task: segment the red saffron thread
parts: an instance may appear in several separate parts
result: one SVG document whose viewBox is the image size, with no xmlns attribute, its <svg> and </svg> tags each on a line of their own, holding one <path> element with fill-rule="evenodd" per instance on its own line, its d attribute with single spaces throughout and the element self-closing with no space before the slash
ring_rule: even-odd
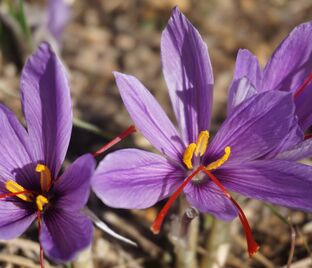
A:
<svg viewBox="0 0 312 268">
<path fill-rule="evenodd" d="M 312 80 L 312 73 L 310 73 L 308 77 L 307 77 L 303 83 L 299 88 L 294 95 L 295 98 L 299 96 L 303 91 L 310 83 Z"/>
<path fill-rule="evenodd" d="M 259 246 L 256 242 L 253 237 L 252 232 L 247 219 L 243 211 L 236 201 L 235 201 L 216 177 L 209 171 L 205 168 L 206 167 L 201 166 L 203 171 L 207 174 L 212 181 L 219 187 L 224 194 L 235 206 L 238 210 L 239 214 L 239 218 L 242 224 L 244 232 L 246 237 L 249 256 L 250 257 L 251 257 L 258 251 L 260 247 Z"/>
<path fill-rule="evenodd" d="M 93 154 L 94 157 L 96 157 L 98 156 L 116 144 L 122 140 L 136 131 L 136 129 L 134 125 L 131 125 L 129 128 L 118 136 L 95 152 Z"/>
<path fill-rule="evenodd" d="M 312 138 L 312 133 L 308 134 L 307 133 L 304 137 L 304 141 L 305 140 Z"/>
<path fill-rule="evenodd" d="M 43 268 L 44 268 L 44 258 L 43 249 L 40 241 L 41 225 L 41 215 L 40 210 L 37 210 L 37 214 L 38 230 L 39 243 L 40 249 L 40 267 Z"/>
<path fill-rule="evenodd" d="M 173 194 L 161 210 L 157 216 L 150 229 L 154 234 L 158 234 L 159 233 L 164 219 L 170 208 L 174 202 L 183 190 L 185 186 L 189 183 L 196 174 L 201 171 L 201 168 L 199 167 L 188 177 L 186 178 L 180 186 Z"/>
<path fill-rule="evenodd" d="M 17 192 L 13 193 L 10 193 L 0 194 L 0 198 L 4 198 L 16 196 L 22 194 L 31 194 L 32 192 L 26 190 L 24 191 Z"/>
<path fill-rule="evenodd" d="M 248 221 L 243 211 L 235 200 L 231 196 L 217 178 L 209 171 L 203 166 L 200 166 L 189 176 L 186 178 L 180 186 L 169 199 L 157 216 L 151 227 L 151 231 L 155 234 L 158 234 L 160 230 L 165 217 L 173 203 L 181 193 L 185 187 L 192 179 L 195 175 L 201 171 L 204 171 L 213 182 L 220 188 L 223 193 L 235 206 L 238 210 L 238 214 L 244 230 L 246 237 L 249 256 L 251 257 L 259 250 L 259 245 L 255 241 L 252 234 Z"/>
</svg>

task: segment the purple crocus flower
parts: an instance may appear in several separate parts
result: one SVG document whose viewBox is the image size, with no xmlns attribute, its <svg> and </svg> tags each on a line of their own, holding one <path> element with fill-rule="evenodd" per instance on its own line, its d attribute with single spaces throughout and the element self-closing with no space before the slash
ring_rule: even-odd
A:
<svg viewBox="0 0 312 268">
<path fill-rule="evenodd" d="M 109 154 L 99 165 L 91 182 L 93 189 L 99 198 L 107 205 L 118 208 L 139 209 L 150 207 L 160 200 L 171 197 L 152 226 L 153 232 L 158 232 L 162 221 L 172 203 L 183 190 L 189 204 L 205 213 L 209 213 L 222 220 L 231 220 L 238 215 L 242 221 L 251 255 L 258 249 L 257 244 L 253 241 L 247 220 L 239 207 L 225 189 L 231 190 L 251 198 L 255 198 L 281 205 L 304 210 L 312 210 L 312 197 L 310 193 L 312 167 L 294 162 L 279 160 L 258 160 L 261 158 L 284 147 L 297 143 L 303 137 L 295 115 L 295 106 L 290 93 L 267 91 L 251 97 L 236 107 L 208 145 L 210 119 L 212 106 L 213 76 L 207 48 L 198 32 L 176 7 L 161 38 L 161 50 L 163 70 L 174 112 L 180 129 L 175 128 L 159 104 L 149 92 L 135 77 L 115 72 L 116 80 L 121 96 L 128 111 L 137 128 L 145 137 L 162 155 L 135 149 L 124 149 Z"/>
<path fill-rule="evenodd" d="M 95 167 L 95 161 L 91 154 L 87 154 L 78 158 L 60 177 L 59 172 L 67 151 L 72 129 L 72 111 L 69 86 L 64 67 L 47 43 L 43 43 L 28 60 L 22 72 L 21 85 L 21 101 L 27 127 L 27 131 L 18 121 L 14 114 L 4 106 L 0 106 L 0 155 L 0 239 L 12 239 L 22 234 L 37 217 L 39 227 L 41 251 L 41 263 L 43 267 L 43 252 L 52 259 L 56 261 L 67 261 L 72 259 L 78 251 L 88 246 L 91 242 L 93 230 L 91 221 L 79 211 L 86 203 L 89 193 L 90 179 Z"/>
<path fill-rule="evenodd" d="M 296 113 L 302 131 L 306 131 L 312 124 L 312 83 L 312 22 L 307 22 L 296 27 L 283 41 L 278 47 L 273 54 L 262 71 L 257 59 L 252 53 L 245 49 L 239 51 L 237 57 L 236 65 L 234 73 L 234 77 L 229 90 L 228 109 L 228 113 L 232 112 L 234 107 L 243 101 L 256 94 L 267 91 L 277 91 L 292 92 L 296 108 Z M 297 160 L 312 156 L 312 142 L 311 135 L 306 135 L 305 140 L 302 138 L 300 142 L 288 148 L 273 157 L 280 159 Z"/>
<path fill-rule="evenodd" d="M 70 19 L 70 15 L 71 11 L 70 8 L 69 1 L 63 0 L 48 0 L 47 9 L 46 8 L 47 20 L 47 28 L 54 38 L 60 43 L 65 26 L 67 25 Z"/>
</svg>

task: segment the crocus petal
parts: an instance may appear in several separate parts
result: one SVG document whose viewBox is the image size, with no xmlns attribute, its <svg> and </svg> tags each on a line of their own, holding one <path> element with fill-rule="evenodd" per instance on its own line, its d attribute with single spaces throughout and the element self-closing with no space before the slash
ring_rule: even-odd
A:
<svg viewBox="0 0 312 268">
<path fill-rule="evenodd" d="M 290 33 L 274 52 L 270 60 L 264 70 L 263 77 L 266 77 L 263 81 L 263 90 L 271 90 L 296 91 L 300 86 L 311 71 L 312 67 L 312 48 L 311 44 L 312 40 L 312 23 L 308 22 L 298 26 Z"/>
<path fill-rule="evenodd" d="M 312 211 L 312 197 L 311 193 L 312 177 L 312 167 L 307 165 L 302 164 L 289 161 L 273 160 L 258 160 L 260 161 L 249 162 L 238 165 L 225 166 L 218 170 L 218 177 L 222 182 L 225 187 L 251 198 L 254 198 L 270 202 L 276 204 L 308 211 Z"/>
<path fill-rule="evenodd" d="M 35 166 L 31 163 L 33 162 L 32 157 L 30 151 L 30 146 L 26 130 L 20 123 L 15 116 L 9 109 L 2 105 L 0 105 L 0 175 L 0 181 L 16 180 L 20 183 L 25 187 L 29 189 L 33 189 L 33 184 L 30 180 L 33 176 L 35 172 Z"/>
<path fill-rule="evenodd" d="M 213 215 L 219 219 L 224 220 L 231 220 L 237 216 L 237 210 L 233 205 L 215 185 L 211 182 L 196 185 L 198 184 L 189 183 L 186 187 L 184 191 L 186 196 L 186 198 L 191 205 L 196 208 L 203 213 L 208 213 Z"/>
<path fill-rule="evenodd" d="M 179 10 L 178 8 L 174 8 L 170 19 L 162 35 L 161 44 L 161 56 L 163 67 L 163 71 L 169 91 L 172 104 L 185 144 L 195 142 L 200 131 L 209 129 L 212 105 L 213 85 L 213 74 L 207 48 L 199 33 L 188 20 Z"/>
<path fill-rule="evenodd" d="M 231 154 L 229 160 L 225 163 L 233 161 L 237 162 L 257 159 L 280 147 L 289 133 L 293 134 L 294 129 L 297 129 L 296 134 L 301 132 L 294 114 L 295 108 L 292 94 L 279 91 L 267 91 L 256 95 L 247 100 L 240 105 L 236 107 L 232 114 L 226 120 L 221 127 L 207 150 L 207 156 L 214 156 L 218 158 L 223 154 L 223 151 L 226 146 L 231 146 Z M 296 144 L 302 140 L 302 135 L 301 137 L 294 135 L 291 140 L 287 140 L 289 145 Z"/>
<path fill-rule="evenodd" d="M 295 96 L 296 112 L 296 113 L 298 117 L 299 124 L 304 131 L 308 129 L 312 124 L 312 104 L 311 106 L 312 100 L 312 84 L 310 84 L 306 86 L 306 88 L 297 96 Z M 312 73 L 312 68 L 311 71 Z"/>
<path fill-rule="evenodd" d="M 245 49 L 240 49 L 237 55 L 236 63 L 235 66 L 233 82 L 240 79 L 244 77 L 247 77 L 250 82 L 253 86 L 259 90 L 261 89 L 262 79 L 261 71 L 260 66 L 258 60 L 249 50 Z"/>
<path fill-rule="evenodd" d="M 185 176 L 183 170 L 173 165 L 166 159 L 156 154 L 134 149 L 126 149 L 114 152 L 108 155 L 99 165 L 92 180 L 92 184 L 93 190 L 102 201 L 109 206 L 119 208 L 135 208 L 139 209 L 149 207 L 153 205 L 158 201 L 165 198 L 173 192 L 182 183 Z"/>
<path fill-rule="evenodd" d="M 57 200 L 55 206 L 61 208 L 65 210 L 77 210 L 81 208 L 86 204 L 89 194 L 90 180 L 95 168 L 95 160 L 91 154 L 87 154 L 80 157 L 72 163 L 69 167 L 56 182 L 54 185 L 55 194 L 57 195 Z"/>
<path fill-rule="evenodd" d="M 35 211 L 25 209 L 18 206 L 12 202 L 2 200 L 0 203 L 0 239 L 4 239 L 6 240 L 13 239 L 23 234 L 25 230 L 29 227 L 36 217 Z"/>
<path fill-rule="evenodd" d="M 68 82 L 64 68 L 60 61 L 51 49 L 47 43 L 42 43 L 35 53 L 29 58 L 23 70 L 21 81 L 21 90 L 22 104 L 25 116 L 34 159 L 47 165 L 51 170 L 53 176 L 56 176 L 63 162 L 68 147 L 72 126 L 72 114 L 70 94 Z"/>
<path fill-rule="evenodd" d="M 290 160 L 295 161 L 303 159 L 312 156 L 312 139 L 307 139 L 294 146 L 290 147 L 286 150 L 281 152 L 274 157 L 277 159 L 286 160 Z"/>
<path fill-rule="evenodd" d="M 60 41 L 64 29 L 70 18 L 70 8 L 68 2 L 67 4 L 65 0 L 50 0 L 48 1 L 47 10 L 47 15 L 48 21 L 47 26 L 50 32 L 54 37 L 56 40 Z"/>
<path fill-rule="evenodd" d="M 253 86 L 247 77 L 242 78 L 234 81 L 231 86 L 230 88 L 228 100 L 228 108 L 227 106 L 228 111 L 228 115 L 232 113 L 233 109 L 245 100 L 253 96 L 258 93 L 257 89 Z"/>
<path fill-rule="evenodd" d="M 166 155 L 177 161 L 181 161 L 184 147 L 177 131 L 159 104 L 151 94 L 135 77 L 119 73 L 115 73 L 117 85 L 124 103 L 130 115 L 136 126 L 153 146 Z"/>
<path fill-rule="evenodd" d="M 260 66 L 258 60 L 251 52 L 246 49 L 240 49 L 237 55 L 236 63 L 235 65 L 234 76 L 229 89 L 228 98 L 228 115 L 232 112 L 233 108 L 243 101 L 247 99 L 256 93 L 261 92 L 262 80 L 262 76 Z M 244 85 L 246 81 L 241 79 L 245 77 L 248 81 L 248 84 Z"/>
<path fill-rule="evenodd" d="M 304 134 L 301 128 L 297 126 L 300 126 L 298 125 L 293 125 L 293 128 L 288 130 L 288 131 L 281 139 L 281 140 L 280 144 L 269 152 L 264 158 L 266 159 L 277 158 L 275 157 L 281 153 L 279 152 L 288 151 L 290 147 L 291 148 L 292 148 L 298 144 L 302 143 L 303 137 L 304 139 Z"/>
<path fill-rule="evenodd" d="M 87 247 L 91 243 L 93 232 L 92 222 L 84 215 L 83 215 L 78 211 L 64 211 L 60 209 L 55 209 L 54 208 L 47 210 L 44 214 L 42 227 L 40 235 L 40 240 L 45 254 L 53 260 L 63 262 L 72 260 L 79 251 Z"/>
</svg>

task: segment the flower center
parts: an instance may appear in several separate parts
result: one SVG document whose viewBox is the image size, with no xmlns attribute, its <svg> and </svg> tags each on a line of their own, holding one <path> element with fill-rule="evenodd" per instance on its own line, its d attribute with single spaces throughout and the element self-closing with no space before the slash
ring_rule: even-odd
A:
<svg viewBox="0 0 312 268">
<path fill-rule="evenodd" d="M 250 256 L 254 255 L 258 251 L 259 247 L 253 238 L 251 230 L 247 219 L 243 211 L 235 200 L 231 196 L 226 189 L 211 171 L 217 169 L 226 162 L 229 157 L 231 153 L 231 149 L 228 145 L 224 150 L 224 154 L 222 157 L 206 166 L 200 165 L 196 167 L 195 171 L 185 179 L 177 190 L 173 194 L 169 199 L 165 205 L 161 210 L 153 223 L 151 227 L 152 232 L 156 234 L 159 233 L 162 224 L 164 219 L 170 208 L 179 195 L 180 195 L 187 184 L 192 181 L 195 183 L 201 183 L 204 179 L 208 177 L 221 191 L 227 199 L 231 201 L 236 208 L 246 236 L 248 251 Z M 198 139 L 196 143 L 191 143 L 186 149 L 184 153 L 182 161 L 188 169 L 193 169 L 193 157 L 199 157 L 203 156 L 206 151 L 208 146 L 209 132 L 207 131 L 202 131 L 199 135 Z"/>
<path fill-rule="evenodd" d="M 39 163 L 36 167 L 36 172 L 40 172 L 40 185 L 42 194 L 40 194 L 30 191 L 26 189 L 21 185 L 15 181 L 11 180 L 9 180 L 5 183 L 5 187 L 9 192 L 9 193 L 1 195 L 0 194 L 0 198 L 4 198 L 12 196 L 15 196 L 26 202 L 35 202 L 38 211 L 43 211 L 44 207 L 49 203 L 48 198 L 43 195 L 47 194 L 50 189 L 52 185 L 52 182 L 51 173 L 48 167 L 44 165 L 40 164 Z"/>
<path fill-rule="evenodd" d="M 185 165 L 189 170 L 193 170 L 193 159 L 195 163 L 199 163 L 199 162 L 198 158 L 202 157 L 205 153 L 207 151 L 209 138 L 209 133 L 206 129 L 206 131 L 201 131 L 199 135 L 196 143 L 192 143 L 188 145 L 183 155 L 183 159 L 182 160 Z M 208 170 L 212 170 L 216 169 L 222 165 L 227 161 L 230 156 L 231 152 L 231 148 L 232 147 L 228 146 L 224 148 L 224 155 L 217 160 L 209 164 L 206 168 Z"/>
</svg>

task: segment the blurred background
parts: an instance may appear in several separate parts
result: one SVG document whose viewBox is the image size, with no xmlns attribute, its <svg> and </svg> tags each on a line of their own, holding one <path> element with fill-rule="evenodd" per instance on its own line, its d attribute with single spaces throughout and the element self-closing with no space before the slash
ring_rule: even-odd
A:
<svg viewBox="0 0 312 268">
<path fill-rule="evenodd" d="M 208 45 L 215 78 L 214 105 L 212 132 L 219 127 L 226 115 L 226 97 L 238 48 L 247 48 L 257 55 L 263 67 L 275 48 L 296 25 L 311 19 L 312 0 L 265 0 L 261 1 L 243 0 L 97 0 L 33 0 L 29 1 L 15 0 L 1 0 L 0 5 L 0 100 L 16 112 L 23 121 L 18 95 L 20 74 L 26 58 L 43 39 L 51 43 L 66 65 L 70 78 L 75 120 L 67 163 L 86 152 L 92 152 L 123 131 L 132 123 L 122 103 L 113 78 L 112 71 L 119 71 L 137 76 L 151 91 L 172 118 L 172 113 L 161 69 L 159 50 L 161 33 L 169 18 L 172 7 L 178 6 L 199 31 Z M 156 237 L 148 230 L 162 204 L 146 210 L 117 210 L 106 207 L 93 195 L 87 206 L 114 230 L 138 243 L 137 249 L 119 241 L 96 229 L 93 245 L 79 256 L 75 262 L 67 265 L 56 265 L 48 260 L 47 267 L 101 267 L 105 268 L 168 267 L 206 268 L 229 267 L 287 267 L 287 263 L 292 263 L 291 268 L 306 268 L 311 266 L 312 226 L 312 215 L 279 207 L 272 207 L 257 201 L 237 197 L 249 220 L 254 234 L 261 247 L 260 251 L 252 260 L 248 257 L 244 237 L 238 220 L 228 223 L 219 222 L 209 216 L 192 214 L 188 219 L 182 217 L 178 203 L 171 210 L 161 234 Z M 18 240 L 0 241 L 0 267 L 38 267 L 39 251 L 36 225 Z M 138 133 L 112 148 L 137 147 L 152 150 L 147 141 Z"/>
</svg>

